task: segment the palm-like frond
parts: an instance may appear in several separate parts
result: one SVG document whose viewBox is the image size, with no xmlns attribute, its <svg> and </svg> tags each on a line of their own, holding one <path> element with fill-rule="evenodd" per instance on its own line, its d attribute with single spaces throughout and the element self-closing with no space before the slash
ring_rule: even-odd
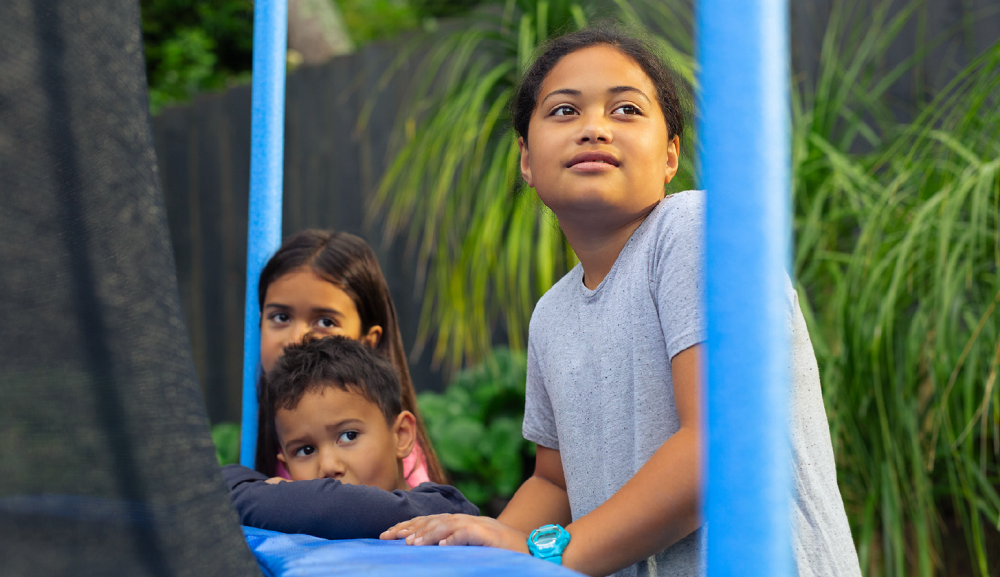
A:
<svg viewBox="0 0 1000 577">
<path fill-rule="evenodd" d="M 576 260 L 551 214 L 530 191 L 522 190 L 516 139 L 510 127 L 508 106 L 519 71 L 529 62 L 536 48 L 550 36 L 582 27 L 590 18 L 614 17 L 636 25 L 642 21 L 639 12 L 628 3 L 510 0 L 500 10 L 484 13 L 467 28 L 439 39 L 421 61 L 413 104 L 399 124 L 410 128 L 370 207 L 384 219 L 384 229 L 390 237 L 404 233 L 418 253 L 418 269 L 427 276 L 418 340 L 434 339 L 434 358 L 452 367 L 481 358 L 490 348 L 494 330 L 500 323 L 513 349 L 523 348 L 533 304 Z M 649 1 L 651 20 L 672 26 L 672 36 L 659 36 L 660 47 L 674 60 L 682 77 L 693 78 L 689 8 Z"/>
</svg>

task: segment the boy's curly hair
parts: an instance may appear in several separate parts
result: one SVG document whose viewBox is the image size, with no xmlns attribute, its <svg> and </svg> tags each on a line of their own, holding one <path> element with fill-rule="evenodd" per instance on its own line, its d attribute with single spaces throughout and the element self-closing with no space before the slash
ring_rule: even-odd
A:
<svg viewBox="0 0 1000 577">
<path fill-rule="evenodd" d="M 264 380 L 264 393 L 269 420 L 273 431 L 274 417 L 279 409 L 291 410 L 295 408 L 306 393 L 332 387 L 358 394 L 378 406 L 389 426 L 402 411 L 399 379 L 391 362 L 361 342 L 339 336 L 318 339 L 308 338 L 300 343 L 288 346 Z"/>
</svg>

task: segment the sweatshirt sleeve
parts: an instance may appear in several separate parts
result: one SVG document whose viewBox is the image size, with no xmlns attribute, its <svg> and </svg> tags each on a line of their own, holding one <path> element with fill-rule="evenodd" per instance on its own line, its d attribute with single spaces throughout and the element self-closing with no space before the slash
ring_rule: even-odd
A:
<svg viewBox="0 0 1000 577">
<path fill-rule="evenodd" d="M 376 538 L 384 531 L 395 524 L 419 516 L 443 513 L 460 513 L 479 515 L 478 509 L 466 500 L 458 490 L 450 486 L 424 483 L 409 491 L 385 491 L 375 487 L 345 484 L 335 479 L 323 479 L 265 484 L 266 476 L 256 471 L 237 465 L 229 465 L 223 468 L 223 475 L 232 500 L 243 525 L 287 533 L 302 533 L 328 539 Z"/>
</svg>

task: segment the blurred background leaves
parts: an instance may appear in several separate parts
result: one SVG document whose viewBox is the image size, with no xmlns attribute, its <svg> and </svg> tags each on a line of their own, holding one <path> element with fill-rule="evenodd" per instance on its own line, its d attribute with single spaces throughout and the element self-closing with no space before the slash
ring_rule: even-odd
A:
<svg viewBox="0 0 1000 577">
<path fill-rule="evenodd" d="M 453 484 L 486 514 L 497 516 L 518 487 L 533 471 L 534 444 L 526 441 L 521 435 L 525 397 L 526 356 L 523 351 L 515 352 L 499 346 L 480 364 L 460 372 L 450 383 L 443 393 L 423 392 L 418 395 L 418 404 L 434 446 Z"/>
</svg>

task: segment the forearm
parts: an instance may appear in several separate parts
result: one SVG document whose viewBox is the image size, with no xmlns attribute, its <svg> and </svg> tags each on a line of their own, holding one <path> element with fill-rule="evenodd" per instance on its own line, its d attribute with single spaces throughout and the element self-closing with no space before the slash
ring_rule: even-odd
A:
<svg viewBox="0 0 1000 577">
<path fill-rule="evenodd" d="M 591 575 L 606 575 L 646 558 L 677 542 L 700 526 L 700 440 L 696 430 L 682 428 L 662 445 L 632 479 L 603 504 L 567 527 L 573 537 L 563 554 L 563 565 Z"/>
<path fill-rule="evenodd" d="M 545 524 L 555 523 L 565 526 L 571 522 L 571 515 L 567 491 L 546 479 L 537 475 L 533 475 L 520 487 L 499 517 L 499 521 L 522 532 L 527 533 Z"/>
<path fill-rule="evenodd" d="M 478 514 L 477 510 L 465 500 L 448 498 L 455 490 L 444 485 L 423 491 L 385 491 L 375 487 L 344 484 L 334 479 L 321 479 L 270 484 L 263 482 L 264 476 L 232 468 L 224 472 L 232 501 L 243 525 L 289 533 L 303 533 L 330 539 L 361 538 L 375 538 L 388 527 L 417 516 L 441 513 L 457 513 Z"/>
</svg>

